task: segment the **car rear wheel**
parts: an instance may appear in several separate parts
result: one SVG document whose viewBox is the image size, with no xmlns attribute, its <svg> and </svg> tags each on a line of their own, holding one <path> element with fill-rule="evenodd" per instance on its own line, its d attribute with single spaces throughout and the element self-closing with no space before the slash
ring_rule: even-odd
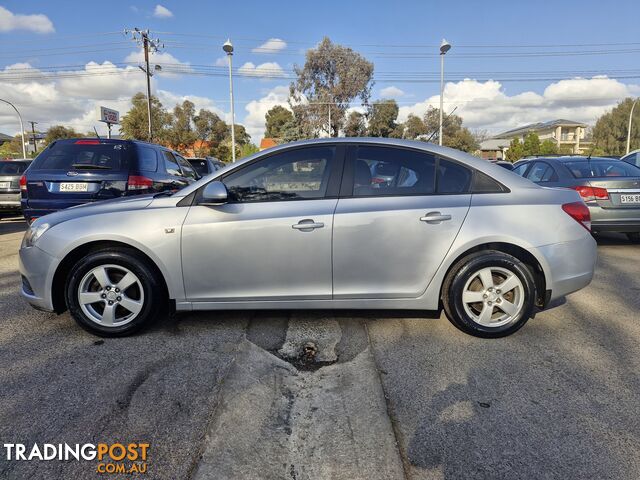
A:
<svg viewBox="0 0 640 480">
<path fill-rule="evenodd" d="M 478 337 L 495 338 L 510 335 L 522 327 L 531 316 L 535 307 L 536 291 L 534 278 L 526 265 L 515 257 L 499 251 L 484 251 L 467 256 L 455 264 L 445 279 L 442 298 L 446 315 L 455 326 L 465 332 Z"/>
<path fill-rule="evenodd" d="M 69 311 L 79 325 L 94 334 L 107 337 L 129 335 L 152 322 L 158 314 L 159 308 L 165 301 L 163 291 L 154 271 L 146 264 L 145 259 L 133 251 L 121 250 L 102 250 L 90 254 L 77 263 L 71 270 L 66 287 L 66 300 Z"/>
</svg>

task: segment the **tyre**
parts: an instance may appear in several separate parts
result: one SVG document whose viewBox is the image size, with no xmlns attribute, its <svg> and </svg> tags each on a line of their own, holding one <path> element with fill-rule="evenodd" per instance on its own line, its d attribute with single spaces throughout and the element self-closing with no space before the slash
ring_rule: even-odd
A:
<svg viewBox="0 0 640 480">
<path fill-rule="evenodd" d="M 640 243 L 640 232 L 632 232 L 626 234 L 629 241 L 633 243 Z"/>
<path fill-rule="evenodd" d="M 515 332 L 523 326 L 533 313 L 537 293 L 533 276 L 528 267 L 518 259 L 508 254 L 497 251 L 484 251 L 467 256 L 455 264 L 448 274 L 443 285 L 442 297 L 445 313 L 454 326 L 467 333 L 477 337 L 490 338 L 504 337 Z"/>
<path fill-rule="evenodd" d="M 112 337 L 129 335 L 150 324 L 157 316 L 159 312 L 166 303 L 164 289 L 154 269 L 147 264 L 146 259 L 132 250 L 120 250 L 106 249 L 91 253 L 74 265 L 68 276 L 65 288 L 66 303 L 71 315 L 80 326 L 97 336 Z"/>
</svg>

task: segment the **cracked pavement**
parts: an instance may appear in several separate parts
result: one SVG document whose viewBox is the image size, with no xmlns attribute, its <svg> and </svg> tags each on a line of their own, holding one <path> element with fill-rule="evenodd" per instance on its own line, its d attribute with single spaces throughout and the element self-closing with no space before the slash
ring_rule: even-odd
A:
<svg viewBox="0 0 640 480">
<path fill-rule="evenodd" d="M 25 226 L 19 220 L 0 221 L 0 437 L 3 443 L 47 443 L 150 442 L 149 478 L 174 479 L 199 478 L 367 479 L 384 478 L 438 479 L 447 478 L 598 478 L 634 479 L 640 477 L 640 421 L 636 412 L 640 397 L 640 247 L 614 235 L 600 239 L 598 270 L 592 285 L 534 318 L 514 336 L 497 340 L 480 340 L 459 332 L 445 319 L 421 319 L 416 312 L 359 311 L 311 312 L 212 312 L 183 314 L 163 320 L 138 336 L 119 339 L 97 339 L 76 326 L 67 313 L 60 316 L 34 311 L 18 295 L 17 249 Z M 18 462 L 1 459 L 0 478 L 98 478 L 93 462 Z M 314 367 L 296 361 L 309 341 L 317 349 Z"/>
</svg>

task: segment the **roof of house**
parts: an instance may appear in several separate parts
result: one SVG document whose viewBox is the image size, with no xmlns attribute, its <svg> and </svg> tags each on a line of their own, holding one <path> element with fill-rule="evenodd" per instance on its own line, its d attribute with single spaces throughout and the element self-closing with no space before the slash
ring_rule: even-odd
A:
<svg viewBox="0 0 640 480">
<path fill-rule="evenodd" d="M 491 138 L 486 140 L 485 140 L 480 143 L 480 150 L 485 151 L 502 150 L 502 148 L 509 147 L 510 141 L 509 139 L 499 138 Z"/>
<path fill-rule="evenodd" d="M 278 143 L 275 139 L 271 138 L 263 138 L 260 143 L 260 150 L 262 150 L 273 147 L 278 145 Z"/>
<path fill-rule="evenodd" d="M 587 124 L 579 122 L 563 119 L 558 119 L 550 121 L 533 123 L 510 130 L 501 133 L 494 136 L 493 139 L 511 137 L 532 131 L 546 130 L 560 126 L 569 127 L 587 127 Z"/>
<path fill-rule="evenodd" d="M 13 137 L 2 133 L 0 133 L 0 141 L 9 141 L 13 140 Z"/>
</svg>

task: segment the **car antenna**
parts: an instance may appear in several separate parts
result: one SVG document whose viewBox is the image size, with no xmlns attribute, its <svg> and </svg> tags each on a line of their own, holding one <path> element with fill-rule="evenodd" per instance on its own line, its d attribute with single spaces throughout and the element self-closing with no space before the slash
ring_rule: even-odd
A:
<svg viewBox="0 0 640 480">
<path fill-rule="evenodd" d="M 95 126 L 93 128 L 97 138 L 100 140 L 101 140 L 101 139 L 99 135 Z"/>
<path fill-rule="evenodd" d="M 456 106 L 450 113 L 446 115 L 446 116 L 443 120 L 443 126 L 449 118 L 457 109 L 458 107 Z M 439 132 L 439 128 L 435 129 L 426 141 L 427 143 L 431 141 L 435 134 Z"/>
</svg>

